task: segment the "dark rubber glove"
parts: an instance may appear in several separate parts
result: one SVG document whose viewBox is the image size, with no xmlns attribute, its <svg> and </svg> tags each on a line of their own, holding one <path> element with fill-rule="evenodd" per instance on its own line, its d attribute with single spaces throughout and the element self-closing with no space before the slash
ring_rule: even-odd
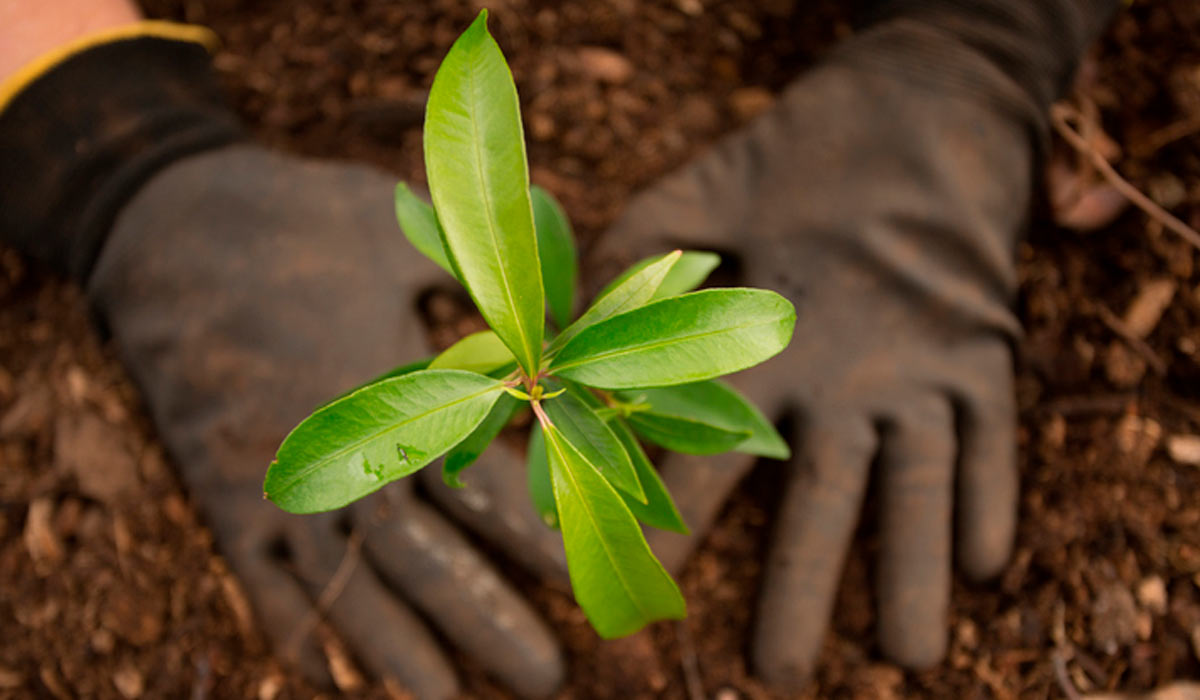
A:
<svg viewBox="0 0 1200 700">
<path fill-rule="evenodd" d="M 0 163 L 0 179 L 17 183 L 16 161 L 47 170 L 30 192 L 48 207 L 31 211 L 10 189 L 4 197 L 6 241 L 76 274 L 110 330 L 122 358 L 143 391 L 153 419 L 226 559 L 245 584 L 265 630 L 278 649 L 319 679 L 326 671 L 313 631 L 313 603 L 330 586 L 342 561 L 354 562 L 325 615 L 369 672 L 396 677 L 421 698 L 446 698 L 459 692 L 454 671 L 434 630 L 524 697 L 546 697 L 562 681 L 565 663 L 548 629 L 522 597 L 453 526 L 402 482 L 344 511 L 320 516 L 289 516 L 261 497 L 264 472 L 284 434 L 320 403 L 388 369 L 430 354 L 416 301 L 430 286 L 454 284 L 403 239 L 392 212 L 393 178 L 369 168 L 310 161 L 274 154 L 252 145 L 224 145 L 237 138 L 223 109 L 214 105 L 204 50 L 192 45 L 149 39 L 101 47 L 99 62 L 84 53 L 43 78 L 0 115 L 0 149 L 19 158 Z M 561 563 L 561 543 L 539 523 L 521 482 L 518 488 L 497 491 L 471 511 L 483 522 L 494 522 L 524 561 L 552 570 Z M 157 94 L 146 81 L 128 81 L 129 69 L 149 58 L 168 79 Z M 69 127 L 46 128 L 44 115 L 71 111 L 67 106 L 93 111 Z M 485 475 L 513 456 L 498 443 L 476 469 Z M 79 147 L 75 155 L 52 150 L 65 131 Z M 347 527 L 361 536 L 361 555 L 348 558 Z M 57 205 L 74 205 L 69 218 Z M 86 226 L 75 218 L 87 209 Z"/>
<path fill-rule="evenodd" d="M 1017 506 L 1016 448 L 1011 345 L 1020 328 L 1009 308 L 1016 286 L 1014 247 L 1029 206 L 1037 146 L 1044 133 L 1043 110 L 1071 74 L 1073 62 L 1108 13 L 1063 2 L 896 3 L 885 20 L 860 34 L 786 91 L 771 112 L 637 199 L 599 247 L 600 282 L 638 257 L 679 247 L 715 250 L 733 261 L 745 284 L 779 290 L 795 303 L 799 319 L 792 344 L 783 355 L 734 379 L 769 415 L 794 417 L 795 458 L 780 475 L 786 482 L 767 567 L 753 647 L 756 668 L 770 682 L 795 687 L 810 674 L 820 647 L 873 462 L 879 466 L 881 551 L 877 568 L 878 634 L 885 655 L 907 666 L 924 667 L 938 662 L 945 650 L 954 525 L 959 565 L 974 579 L 997 574 L 1010 554 Z M 701 536 L 751 461 L 733 454 L 714 459 L 673 456 L 663 468 L 664 477 L 694 532 Z M 668 565 L 677 569 L 696 540 L 655 531 L 651 544 Z"/>
</svg>

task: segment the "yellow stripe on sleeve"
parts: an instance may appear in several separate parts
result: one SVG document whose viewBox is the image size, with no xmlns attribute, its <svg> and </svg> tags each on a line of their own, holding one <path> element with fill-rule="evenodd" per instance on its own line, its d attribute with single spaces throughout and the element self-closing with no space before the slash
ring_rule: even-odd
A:
<svg viewBox="0 0 1200 700">
<path fill-rule="evenodd" d="M 51 50 L 28 63 L 6 79 L 0 82 L 0 113 L 25 88 L 44 74 L 73 56 L 100 45 L 125 40 L 149 37 L 197 43 L 212 52 L 219 43 L 215 34 L 205 27 L 159 20 L 143 20 L 138 22 L 111 28 L 83 36 L 76 40 Z"/>
</svg>

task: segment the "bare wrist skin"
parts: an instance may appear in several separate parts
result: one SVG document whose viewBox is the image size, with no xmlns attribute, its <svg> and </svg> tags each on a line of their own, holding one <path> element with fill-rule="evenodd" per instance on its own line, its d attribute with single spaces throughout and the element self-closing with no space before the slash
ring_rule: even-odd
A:
<svg viewBox="0 0 1200 700">
<path fill-rule="evenodd" d="M 49 3 L 26 0 L 3 0 L 0 4 L 0 81 L 5 80 L 31 61 L 62 46 L 89 35 L 116 27 L 133 23 L 143 18 L 131 0 L 55 0 Z"/>
</svg>

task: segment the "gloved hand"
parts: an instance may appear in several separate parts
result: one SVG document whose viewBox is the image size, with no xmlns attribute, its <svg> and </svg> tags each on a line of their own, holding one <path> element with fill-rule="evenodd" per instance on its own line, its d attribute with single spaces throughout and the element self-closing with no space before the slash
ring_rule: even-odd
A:
<svg viewBox="0 0 1200 700">
<path fill-rule="evenodd" d="M 248 146 L 233 146 L 183 160 L 160 173 L 123 210 L 88 283 L 88 293 L 111 328 L 122 358 L 144 393 L 153 418 L 233 570 L 242 578 L 270 636 L 284 649 L 309 620 L 312 600 L 329 584 L 346 551 L 346 530 L 362 533 L 364 557 L 329 610 L 329 618 L 372 672 L 394 674 L 421 697 L 447 697 L 456 691 L 454 675 L 435 638 L 390 586 L 433 621 L 439 632 L 523 695 L 544 696 L 553 691 L 563 676 L 563 662 L 548 629 L 525 602 L 452 525 L 413 495 L 410 481 L 399 482 L 345 512 L 313 517 L 286 514 L 261 497 L 264 472 L 284 434 L 319 404 L 390 367 L 429 354 L 416 299 L 432 286 L 454 284 L 403 240 L 392 215 L 392 178 L 365 167 L 309 162 Z M 537 521 L 530 503 L 499 502 L 488 510 L 528 524 L 519 546 L 551 561 L 561 545 Z M 302 669 L 321 671 L 320 655 L 301 656 Z M 486 459 L 505 460 L 509 451 L 497 443 Z"/>
<path fill-rule="evenodd" d="M 1009 308 L 1017 284 L 1013 248 L 1030 203 L 1037 143 L 1044 133 L 1043 109 L 1070 77 L 1073 60 L 1106 19 L 1104 10 L 1068 0 L 1044 3 L 999 1 L 970 4 L 949 2 L 894 3 L 894 14 L 857 36 L 786 91 L 769 113 L 697 161 L 637 198 L 599 247 L 597 283 L 644 255 L 679 247 L 714 250 L 731 260 L 743 283 L 781 291 L 796 305 L 798 320 L 792 344 L 781 356 L 733 379 L 769 416 L 790 417 L 796 457 L 779 471 L 784 490 L 767 564 L 752 652 L 756 668 L 768 681 L 795 688 L 810 674 L 821 645 L 872 464 L 877 464 L 881 501 L 877 596 L 879 641 L 886 656 L 909 667 L 938 663 L 946 647 L 952 531 L 957 531 L 957 562 L 971 578 L 989 577 L 1002 569 L 1010 553 L 1017 507 L 1016 443 L 1011 344 L 1020 329 Z M 690 538 L 654 531 L 650 544 L 668 566 L 677 569 L 751 463 L 747 457 L 731 454 L 715 458 L 672 456 L 663 466 L 664 479 L 695 535 Z"/>
<path fill-rule="evenodd" d="M 192 43 L 149 37 L 102 45 L 69 59 L 22 92 L 0 113 L 0 230 L 8 243 L 77 275 L 113 337 L 192 496 L 213 532 L 217 545 L 245 586 L 266 633 L 284 655 L 298 658 L 301 670 L 321 679 L 327 666 L 316 645 L 314 603 L 328 590 L 341 592 L 323 612 L 369 672 L 393 675 L 421 698 L 447 698 L 459 691 L 453 668 L 433 630 L 524 697 L 543 697 L 554 691 L 565 674 L 561 652 L 547 627 L 522 597 L 451 524 L 414 494 L 412 482 L 401 482 L 346 510 L 320 516 L 288 515 L 261 497 L 264 473 L 285 433 L 319 404 L 374 376 L 430 353 L 416 303 L 430 287 L 456 285 L 405 242 L 393 216 L 393 178 L 369 168 L 308 161 L 241 144 L 212 85 L 206 54 Z M 547 571 L 562 571 L 561 542 L 538 521 L 521 481 L 468 500 L 474 520 L 493 529 L 518 559 Z M 517 458 L 498 443 L 475 469 L 484 475 Z M 361 555 L 347 555 L 350 529 L 361 539 Z"/>
</svg>

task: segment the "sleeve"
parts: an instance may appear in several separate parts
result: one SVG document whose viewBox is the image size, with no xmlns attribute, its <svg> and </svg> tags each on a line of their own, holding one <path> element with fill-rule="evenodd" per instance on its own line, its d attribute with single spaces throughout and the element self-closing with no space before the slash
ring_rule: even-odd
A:
<svg viewBox="0 0 1200 700">
<path fill-rule="evenodd" d="M 158 171 L 183 157 L 229 144 L 243 138 L 238 122 L 224 101 L 211 66 L 209 51 L 216 39 L 206 28 L 146 20 L 85 38 L 37 59 L 0 85 L 0 242 L 84 281 L 121 207 Z"/>
</svg>

